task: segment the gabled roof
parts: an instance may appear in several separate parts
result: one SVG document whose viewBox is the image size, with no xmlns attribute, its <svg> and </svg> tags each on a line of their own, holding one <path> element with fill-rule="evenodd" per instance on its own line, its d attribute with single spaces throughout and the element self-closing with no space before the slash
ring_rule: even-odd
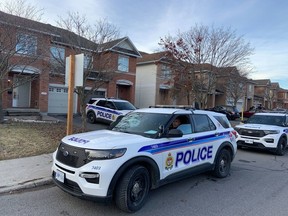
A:
<svg viewBox="0 0 288 216">
<path fill-rule="evenodd" d="M 151 54 L 143 52 L 140 52 L 142 56 L 142 58 L 141 59 L 137 59 L 137 65 L 144 64 L 154 64 L 162 61 L 163 62 L 167 62 L 167 58 L 165 54 L 166 52 L 165 51 L 161 52 L 153 53 Z"/>
<path fill-rule="evenodd" d="M 252 80 L 254 81 L 256 86 L 264 86 L 271 85 L 271 83 L 270 79 L 261 79 L 257 80 Z"/>
<path fill-rule="evenodd" d="M 13 15 L 5 13 L 0 10 L 0 24 L 7 25 L 28 31 L 34 32 L 40 34 L 51 36 L 51 42 L 57 44 L 66 45 L 66 46 L 70 45 L 79 46 L 82 48 L 87 49 L 92 51 L 95 50 L 99 50 L 99 47 L 102 47 L 102 50 L 105 50 L 122 53 L 128 55 L 137 57 L 141 57 L 141 55 L 128 37 L 125 37 L 99 45 L 87 39 L 67 30 L 47 24 Z M 98 49 L 94 48 L 98 46 Z"/>
<path fill-rule="evenodd" d="M 141 55 L 132 42 L 129 38 L 130 37 L 124 37 L 110 42 L 104 43 L 105 47 L 109 47 L 109 49 L 108 50 L 120 53 L 126 54 L 126 55 L 128 54 L 135 57 L 142 57 Z"/>
<path fill-rule="evenodd" d="M 272 82 L 271 85 L 273 89 L 279 89 L 280 87 L 279 83 L 277 82 Z"/>
</svg>

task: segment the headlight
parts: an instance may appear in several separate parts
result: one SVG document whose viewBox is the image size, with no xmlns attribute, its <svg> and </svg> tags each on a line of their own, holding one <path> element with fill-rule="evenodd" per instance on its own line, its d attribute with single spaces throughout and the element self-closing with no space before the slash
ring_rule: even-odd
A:
<svg viewBox="0 0 288 216">
<path fill-rule="evenodd" d="M 98 150 L 94 150 L 86 149 L 85 152 L 87 159 L 92 161 L 93 160 L 102 160 L 118 158 L 124 155 L 127 149 L 126 148 L 122 148 L 120 149 L 116 149 Z"/>
<path fill-rule="evenodd" d="M 281 132 L 278 130 L 264 130 L 265 135 L 274 134 L 278 134 Z"/>
</svg>

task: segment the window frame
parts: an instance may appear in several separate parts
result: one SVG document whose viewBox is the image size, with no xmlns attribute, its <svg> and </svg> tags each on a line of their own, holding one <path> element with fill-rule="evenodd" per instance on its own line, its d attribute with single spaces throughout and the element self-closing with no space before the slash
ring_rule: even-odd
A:
<svg viewBox="0 0 288 216">
<path fill-rule="evenodd" d="M 166 65 L 167 64 L 162 64 L 161 67 L 161 72 L 160 77 L 164 79 L 171 79 L 172 75 L 172 72 L 170 66 Z"/>
<path fill-rule="evenodd" d="M 129 57 L 124 55 L 119 55 L 118 58 L 118 68 L 117 66 L 118 71 L 123 72 L 128 72 L 129 70 Z M 122 61 L 125 60 L 125 62 Z"/>
<path fill-rule="evenodd" d="M 51 46 L 50 49 L 50 57 L 53 62 L 65 62 L 65 48 L 56 46 Z M 54 50 L 51 49 L 55 49 L 55 53 Z"/>
<path fill-rule="evenodd" d="M 20 54 L 31 55 L 36 55 L 37 53 L 37 38 L 36 36 L 23 33 L 18 33 L 16 36 L 16 45 L 15 47 L 16 53 Z"/>
</svg>

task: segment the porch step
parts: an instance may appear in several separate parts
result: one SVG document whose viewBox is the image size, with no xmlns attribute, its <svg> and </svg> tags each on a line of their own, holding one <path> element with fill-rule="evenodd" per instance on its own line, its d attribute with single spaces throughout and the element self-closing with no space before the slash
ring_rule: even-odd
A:
<svg viewBox="0 0 288 216">
<path fill-rule="evenodd" d="M 11 116 L 40 116 L 40 111 L 39 109 L 25 108 L 7 108 L 9 109 L 5 109 L 4 113 L 6 114 L 4 115 Z"/>
</svg>

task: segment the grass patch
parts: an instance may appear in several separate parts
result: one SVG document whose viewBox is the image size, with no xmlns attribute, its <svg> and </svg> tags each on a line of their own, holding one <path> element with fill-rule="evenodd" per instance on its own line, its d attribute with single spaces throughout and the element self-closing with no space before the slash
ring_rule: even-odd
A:
<svg viewBox="0 0 288 216">
<path fill-rule="evenodd" d="M 3 160 L 19 158 L 32 156 L 54 152 L 58 146 L 61 140 L 66 134 L 66 123 L 61 122 L 59 123 L 39 123 L 15 122 L 11 122 L 6 124 L 0 124 L 0 160 Z M 74 128 L 73 133 L 80 133 L 80 128 Z"/>
</svg>

